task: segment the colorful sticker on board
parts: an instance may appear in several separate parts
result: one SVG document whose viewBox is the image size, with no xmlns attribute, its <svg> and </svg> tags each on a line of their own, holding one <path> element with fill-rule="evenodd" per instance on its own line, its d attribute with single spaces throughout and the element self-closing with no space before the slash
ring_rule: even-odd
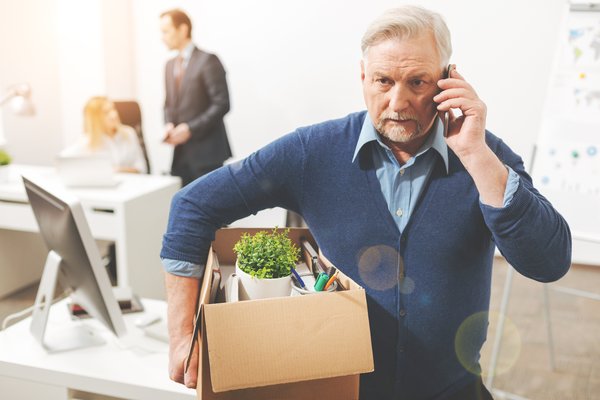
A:
<svg viewBox="0 0 600 400">
<path fill-rule="evenodd" d="M 575 159 L 579 158 L 579 152 L 577 150 L 574 150 L 571 152 L 571 156 Z"/>
<path fill-rule="evenodd" d="M 569 41 L 572 41 L 577 39 L 581 37 L 585 34 L 586 29 L 582 28 L 578 28 L 580 29 L 570 29 L 569 32 Z"/>
</svg>

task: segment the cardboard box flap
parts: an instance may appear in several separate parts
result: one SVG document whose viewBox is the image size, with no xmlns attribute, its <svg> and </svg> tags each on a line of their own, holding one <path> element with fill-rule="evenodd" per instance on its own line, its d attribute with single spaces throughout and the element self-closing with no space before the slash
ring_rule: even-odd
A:
<svg viewBox="0 0 600 400">
<path fill-rule="evenodd" d="M 363 290 L 355 290 L 314 295 L 206 305 L 203 310 L 208 348 L 212 389 L 216 392 L 356 374 L 373 371 L 373 359 L 365 294 Z"/>
<path fill-rule="evenodd" d="M 353 280 L 346 276 L 342 271 L 338 269 L 338 275 L 337 279 L 339 284 L 342 288 L 346 290 L 359 289 L 364 289 L 360 285 L 356 284 Z M 329 269 L 334 266 L 325 256 L 319 248 L 318 257 L 325 267 Z"/>
<path fill-rule="evenodd" d="M 205 268 L 205 272 L 203 276 L 203 281 L 201 285 L 198 302 L 199 305 L 208 304 L 209 300 L 210 292 L 212 284 L 212 275 L 210 272 L 214 268 L 218 266 L 218 263 L 216 254 L 211 248 L 209 251 Z M 198 313 L 200 308 L 198 307 Z M 208 271 L 210 273 L 205 273 Z"/>
</svg>

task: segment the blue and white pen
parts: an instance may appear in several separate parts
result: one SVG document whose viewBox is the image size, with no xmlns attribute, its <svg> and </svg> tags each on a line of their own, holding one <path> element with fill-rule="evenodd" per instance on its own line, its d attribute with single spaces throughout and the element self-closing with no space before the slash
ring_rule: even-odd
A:
<svg viewBox="0 0 600 400">
<path fill-rule="evenodd" d="M 295 269 L 296 268 L 291 267 L 291 271 L 294 277 L 295 277 L 302 289 L 307 289 L 305 283 Z"/>
</svg>

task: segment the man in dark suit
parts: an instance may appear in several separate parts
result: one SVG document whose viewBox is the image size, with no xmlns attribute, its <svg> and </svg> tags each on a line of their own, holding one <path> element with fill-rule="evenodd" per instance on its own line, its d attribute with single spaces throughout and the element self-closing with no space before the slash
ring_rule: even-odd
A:
<svg viewBox="0 0 600 400">
<path fill-rule="evenodd" d="M 165 142 L 174 146 L 174 150 L 171 174 L 180 177 L 184 186 L 199 177 L 221 166 L 225 160 L 232 155 L 227 136 L 223 118 L 230 108 L 229 97 L 225 70 L 217 56 L 198 49 L 191 40 L 192 23 L 189 17 L 182 10 L 174 9 L 161 14 L 160 22 L 163 41 L 170 50 L 177 50 L 179 55 L 167 62 L 165 72 L 166 93 L 165 108 Z"/>
</svg>

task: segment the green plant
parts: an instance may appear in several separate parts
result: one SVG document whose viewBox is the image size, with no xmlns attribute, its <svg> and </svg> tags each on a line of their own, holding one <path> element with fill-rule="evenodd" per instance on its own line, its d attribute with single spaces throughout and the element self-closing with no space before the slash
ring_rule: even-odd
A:
<svg viewBox="0 0 600 400">
<path fill-rule="evenodd" d="M 0 166 L 6 165 L 10 164 L 12 160 L 10 155 L 4 150 L 0 149 Z"/>
<path fill-rule="evenodd" d="M 238 258 L 238 268 L 254 277 L 261 279 L 266 278 L 279 278 L 291 275 L 291 267 L 293 267 L 299 258 L 300 252 L 299 248 L 294 244 L 288 236 L 289 229 L 278 232 L 277 227 L 270 232 L 266 231 L 260 231 L 253 235 L 244 233 L 235 245 L 233 249 Z"/>
</svg>

